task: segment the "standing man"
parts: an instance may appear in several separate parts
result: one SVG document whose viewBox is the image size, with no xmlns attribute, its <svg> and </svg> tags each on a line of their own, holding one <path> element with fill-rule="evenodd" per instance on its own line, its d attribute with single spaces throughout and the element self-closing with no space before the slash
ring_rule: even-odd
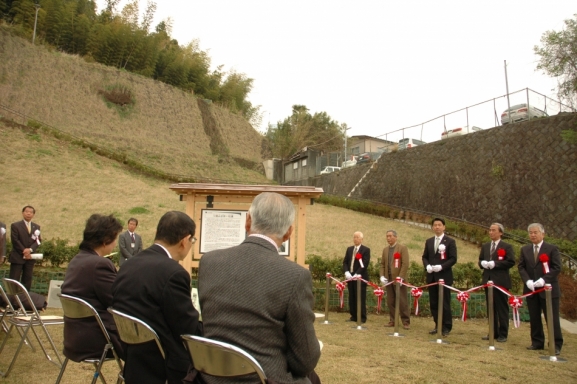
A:
<svg viewBox="0 0 577 384">
<path fill-rule="evenodd" d="M 135 233 L 135 229 L 137 228 L 138 224 L 138 220 L 135 218 L 130 218 L 128 221 L 128 230 L 119 236 L 119 250 L 120 248 L 119 266 L 122 266 L 123 263 L 130 258 L 136 255 L 142 251 L 142 243 L 141 236 Z"/>
<path fill-rule="evenodd" d="M 0 264 L 4 264 L 6 260 L 6 225 L 2 222 L 0 222 Z"/>
<path fill-rule="evenodd" d="M 409 254 L 406 246 L 398 243 L 397 238 L 397 232 L 394 230 L 387 230 L 386 237 L 389 246 L 384 248 L 382 254 L 380 270 L 380 280 L 384 285 L 390 281 L 394 281 L 396 277 L 400 277 L 406 281 L 409 262 Z M 403 328 L 408 330 L 410 327 L 410 311 L 408 306 L 407 291 L 407 286 L 401 284 L 400 291 L 400 318 L 403 324 Z M 390 320 L 386 327 L 393 327 L 395 324 L 395 309 L 396 293 L 395 284 L 386 286 L 387 302 L 389 310 Z"/>
<path fill-rule="evenodd" d="M 40 229 L 39 225 L 31 221 L 35 214 L 35 209 L 31 206 L 27 205 L 22 210 L 23 220 L 11 224 L 11 234 L 12 250 L 9 258 L 10 264 L 10 278 L 21 282 L 29 292 L 32 282 L 32 278 L 35 261 L 31 257 L 41 243 Z"/>
<path fill-rule="evenodd" d="M 479 257 L 479 265 L 483 272 L 482 284 L 492 281 L 497 286 L 511 290 L 511 281 L 509 271 L 515 264 L 515 257 L 513 247 L 509 244 L 501 240 L 504 230 L 503 224 L 498 223 L 494 223 L 490 225 L 489 234 L 491 241 L 483 245 Z M 509 313 L 508 296 L 499 290 L 494 288 L 493 293 L 494 327 L 494 338 L 499 342 L 507 342 L 509 323 Z M 485 288 L 487 307 L 489 309 L 488 292 L 488 288 Z M 484 336 L 482 340 L 489 340 L 489 336 Z"/>
<path fill-rule="evenodd" d="M 343 262 L 343 269 L 347 281 L 353 277 L 361 277 L 365 280 L 369 279 L 367 268 L 370 262 L 370 248 L 362 245 L 363 235 L 361 232 L 355 232 L 353 238 L 354 245 L 347 248 Z M 349 296 L 349 309 L 351 317 L 348 321 L 357 322 L 357 281 L 349 281 L 347 284 Z M 367 319 L 366 308 L 366 295 L 367 283 L 361 281 L 361 322 L 365 323 Z"/>
<path fill-rule="evenodd" d="M 183 212 L 171 211 L 163 215 L 158 223 L 154 245 L 138 254 L 130 263 L 126 263 L 119 271 L 115 281 L 112 286 L 112 304 L 113 308 L 144 321 L 158 334 L 166 356 L 163 358 L 154 341 L 141 344 L 125 345 L 126 363 L 124 369 L 125 383 L 130 384 L 144 383 L 151 384 L 181 384 L 189 365 L 189 356 L 180 338 L 181 334 L 202 334 L 198 311 L 193 307 L 190 292 L 190 275 L 178 262 L 186 257 L 195 241 L 194 235 L 196 226 L 193 220 Z"/>
<path fill-rule="evenodd" d="M 272 383 L 321 383 L 314 369 L 320 357 L 320 347 L 314 329 L 314 299 L 312 291 L 312 279 L 309 271 L 280 255 L 277 249 L 291 236 L 295 214 L 294 204 L 284 195 L 264 192 L 255 197 L 246 217 L 245 228 L 248 235 L 240 245 L 226 249 L 217 250 L 204 254 L 200 261 L 198 277 L 199 293 L 205 337 L 235 345 L 245 350 L 257 360 Z M 260 382 L 255 374 L 245 379 L 238 378 L 222 379 L 201 375 L 207 384 L 220 383 Z"/>
<path fill-rule="evenodd" d="M 545 231 L 543 225 L 536 223 L 528 225 L 529 238 L 532 244 L 523 246 L 521 252 L 518 268 L 521 277 L 525 285 L 523 294 L 529 293 L 537 288 L 541 288 L 546 284 L 552 284 L 552 297 L 553 319 L 547 319 L 545 292 L 527 297 L 527 301 L 530 318 L 531 344 L 527 349 L 532 350 L 544 350 L 545 343 L 543 327 L 541 317 L 541 313 L 545 314 L 546 321 L 553 321 L 555 348 L 555 353 L 559 356 L 563 343 L 559 315 L 559 307 L 560 289 L 558 281 L 558 275 L 561 269 L 561 258 L 557 247 L 544 241 Z"/>
<path fill-rule="evenodd" d="M 455 240 L 444 234 L 445 226 L 445 221 L 441 218 L 434 218 L 432 221 L 432 229 L 435 234 L 435 236 L 426 240 L 425 246 L 422 258 L 423 264 L 427 271 L 426 282 L 428 284 L 444 279 L 445 285 L 452 286 L 453 282 L 452 266 L 457 262 L 457 250 Z M 443 311 L 442 336 L 448 336 L 452 329 L 452 318 L 450 302 L 452 297 L 449 290 L 444 291 L 442 307 Z M 436 334 L 438 325 L 438 299 L 439 285 L 434 285 L 429 287 L 429 295 L 430 307 L 435 323 L 435 328 L 428 333 L 432 334 Z"/>
</svg>

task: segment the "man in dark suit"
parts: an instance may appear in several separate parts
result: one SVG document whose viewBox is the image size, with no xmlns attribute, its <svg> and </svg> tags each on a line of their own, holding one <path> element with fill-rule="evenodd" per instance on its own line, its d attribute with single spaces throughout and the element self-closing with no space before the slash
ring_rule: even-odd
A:
<svg viewBox="0 0 577 384">
<path fill-rule="evenodd" d="M 384 285 L 390 281 L 394 281 L 397 277 L 401 277 L 405 282 L 407 279 L 407 274 L 409 263 L 409 258 L 408 247 L 397 242 L 397 232 L 389 229 L 386 233 L 386 238 L 389 246 L 384 248 L 382 254 L 380 270 L 380 280 Z M 408 305 L 407 286 L 401 284 L 400 291 L 400 318 L 403 324 L 403 328 L 408 330 L 410 327 L 410 311 Z M 387 299 L 387 303 L 389 310 L 389 316 L 390 320 L 386 327 L 391 327 L 395 326 L 395 316 L 396 288 L 394 284 L 386 286 Z"/>
<path fill-rule="evenodd" d="M 119 261 L 119 266 L 122 266 L 125 261 L 134 256 L 142 251 L 142 241 L 141 236 L 135 233 L 135 229 L 137 228 L 138 224 L 138 220 L 135 218 L 130 218 L 128 221 L 128 228 L 126 232 L 122 233 L 119 237 L 119 248 L 120 252 Z"/>
<path fill-rule="evenodd" d="M 503 224 L 498 223 L 494 223 L 490 225 L 489 234 L 491 241 L 484 244 L 481 248 L 479 259 L 479 266 L 483 271 L 482 285 L 492 280 L 494 285 L 511 290 L 511 280 L 509 271 L 515 264 L 515 257 L 513 247 L 509 244 L 501 240 L 504 230 Z M 509 323 L 509 314 L 508 295 L 493 287 L 494 332 L 494 338 L 499 342 L 507 342 Z M 488 288 L 485 288 L 487 307 L 489 309 L 488 294 Z M 489 336 L 484 336 L 483 340 L 489 340 Z"/>
<path fill-rule="evenodd" d="M 527 298 L 530 319 L 531 345 L 526 349 L 533 350 L 544 350 L 545 341 L 541 317 L 541 313 L 545 314 L 546 321 L 553 320 L 555 352 L 559 356 L 563 343 L 559 315 L 559 306 L 560 290 L 558 276 L 561 270 L 561 258 L 557 247 L 544 241 L 545 231 L 543 225 L 536 223 L 528 225 L 529 238 L 532 244 L 522 246 L 518 268 L 521 278 L 525 284 L 523 294 L 529 293 L 550 283 L 552 287 L 552 297 L 553 319 L 547 319 L 545 292 L 541 292 L 537 295 L 532 295 Z"/>
<path fill-rule="evenodd" d="M 36 250 L 41 243 L 40 229 L 39 225 L 31 221 L 35 214 L 35 209 L 31 206 L 25 206 L 22 210 L 23 220 L 11 224 L 11 234 L 12 250 L 9 258 L 10 264 L 10 278 L 21 282 L 29 292 L 32 282 L 32 278 L 35 261 L 31 256 Z"/>
<path fill-rule="evenodd" d="M 182 334 L 201 334 L 198 311 L 193 307 L 190 292 L 190 275 L 178 262 L 186 257 L 195 241 L 195 222 L 183 212 L 171 211 L 163 215 L 158 224 L 154 245 L 140 253 L 120 269 L 112 288 L 112 304 L 113 308 L 142 320 L 155 330 L 159 337 L 166 355 L 164 360 L 154 341 L 148 343 L 125 346 L 126 363 L 124 370 L 124 376 L 127 384 L 136 383 L 162 384 L 168 381 L 169 384 L 180 384 L 187 373 L 190 359 L 180 338 Z"/>
<path fill-rule="evenodd" d="M 6 260 L 6 225 L 2 222 L 0 222 L 0 264 L 3 264 Z"/>
<path fill-rule="evenodd" d="M 361 232 L 355 232 L 353 236 L 353 241 L 354 245 L 347 248 L 343 262 L 343 269 L 347 281 L 353 277 L 359 277 L 368 281 L 369 278 L 367 269 L 370 262 L 370 248 L 362 245 L 363 235 Z M 357 322 L 357 280 L 347 282 L 349 297 L 349 309 L 351 317 L 349 321 Z M 361 281 L 361 322 L 365 323 L 367 319 L 366 306 L 366 295 L 367 283 Z"/>
<path fill-rule="evenodd" d="M 262 193 L 255 197 L 247 215 L 245 226 L 248 236 L 240 245 L 226 249 L 217 250 L 204 254 L 200 261 L 198 279 L 200 301 L 205 337 L 229 343 L 244 349 L 258 361 L 270 381 L 281 383 L 321 383 L 314 370 L 320 356 L 320 347 L 314 329 L 312 279 L 309 271 L 278 254 L 279 246 L 291 236 L 295 214 L 294 204 L 286 197 L 276 193 Z M 218 379 L 205 375 L 201 376 L 207 384 L 245 382 L 241 378 Z M 250 376 L 246 382 L 260 382 L 255 374 Z"/>
<path fill-rule="evenodd" d="M 435 236 L 426 240 L 425 246 L 422 258 L 423 264 L 427 271 L 426 282 L 428 284 L 444 279 L 445 285 L 452 286 L 453 282 L 452 266 L 457 262 L 457 249 L 455 240 L 444 234 L 445 226 L 445 221 L 441 218 L 434 218 L 432 221 L 432 229 L 435 234 Z M 451 291 L 445 288 L 443 296 L 442 335 L 447 336 L 452 331 L 451 296 Z M 438 299 L 439 285 L 434 285 L 429 288 L 429 298 L 431 311 L 435 322 L 435 328 L 428 333 L 432 334 L 436 334 L 438 325 Z"/>
</svg>

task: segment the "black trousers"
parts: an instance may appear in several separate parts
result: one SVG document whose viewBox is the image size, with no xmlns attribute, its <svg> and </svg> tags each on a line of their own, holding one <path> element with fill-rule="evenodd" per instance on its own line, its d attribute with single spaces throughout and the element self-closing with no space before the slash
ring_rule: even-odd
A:
<svg viewBox="0 0 577 384">
<path fill-rule="evenodd" d="M 508 296 L 499 290 L 493 287 L 493 300 L 494 322 L 494 338 L 496 339 L 500 337 L 508 338 L 509 318 L 509 313 Z M 487 307 L 487 311 L 489 310 L 488 295 L 488 288 L 485 288 L 486 299 Z"/>
<path fill-rule="evenodd" d="M 547 319 L 546 306 L 546 302 L 545 298 L 541 298 L 540 295 L 532 295 L 527 298 L 527 302 L 529 311 L 531 336 L 532 345 L 539 348 L 546 347 L 543 327 L 541 316 L 542 312 L 545 316 L 546 321 L 550 321 Z M 555 348 L 561 350 L 563 343 L 563 339 L 561 331 L 559 315 L 559 297 L 555 298 L 552 298 L 553 322 L 554 332 Z"/>
<path fill-rule="evenodd" d="M 32 284 L 33 270 L 35 264 L 35 260 L 26 260 L 24 264 L 20 264 L 10 263 L 10 269 L 9 278 L 17 281 L 21 282 L 29 292 Z"/>
<path fill-rule="evenodd" d="M 452 326 L 451 299 L 451 290 L 444 288 L 443 295 L 442 330 L 449 332 L 452 330 Z M 438 302 L 439 286 L 435 285 L 429 287 L 429 294 L 430 308 L 432 313 L 436 329 L 438 324 Z"/>
<path fill-rule="evenodd" d="M 357 281 L 352 281 L 348 282 L 347 281 L 349 297 L 348 301 L 350 314 L 353 321 L 357 321 Z M 366 322 L 367 318 L 366 307 L 366 296 L 367 284 L 361 281 L 361 322 Z"/>
</svg>

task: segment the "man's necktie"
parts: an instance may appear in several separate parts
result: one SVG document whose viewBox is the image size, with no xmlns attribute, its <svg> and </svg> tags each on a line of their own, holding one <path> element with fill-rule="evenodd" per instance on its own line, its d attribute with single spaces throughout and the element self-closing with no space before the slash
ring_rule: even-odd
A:
<svg viewBox="0 0 577 384">
<path fill-rule="evenodd" d="M 31 233 L 31 224 L 28 222 L 26 222 L 26 226 L 29 234 Z"/>
<path fill-rule="evenodd" d="M 132 243 L 135 243 L 135 237 L 133 232 L 131 235 Z"/>
<path fill-rule="evenodd" d="M 490 254 L 491 258 L 493 254 L 494 254 L 496 246 L 495 247 L 495 242 L 492 242 L 492 244 L 490 252 Z"/>
<path fill-rule="evenodd" d="M 354 268 L 354 264 L 356 255 L 358 251 L 358 247 L 355 247 L 353 251 L 353 252 L 350 265 L 350 272 L 353 272 Z"/>
<path fill-rule="evenodd" d="M 434 247 L 435 253 L 437 252 L 439 244 L 440 238 L 436 237 L 435 239 L 435 243 Z"/>
<path fill-rule="evenodd" d="M 534 245 L 534 259 L 536 264 L 538 260 L 538 253 L 539 249 L 538 245 Z"/>
</svg>

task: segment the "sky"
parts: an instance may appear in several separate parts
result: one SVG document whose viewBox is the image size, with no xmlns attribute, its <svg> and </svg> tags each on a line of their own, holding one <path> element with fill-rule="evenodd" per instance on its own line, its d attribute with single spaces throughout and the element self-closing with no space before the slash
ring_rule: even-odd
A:
<svg viewBox="0 0 577 384">
<path fill-rule="evenodd" d="M 333 1 L 317 0 L 158 0 L 154 25 L 170 16 L 173 22 L 172 36 L 182 45 L 198 38 L 201 50 L 209 52 L 213 69 L 222 64 L 225 69 L 243 73 L 255 80 L 249 99 L 254 105 L 260 105 L 263 117 L 259 132 L 291 115 L 293 104 L 305 105 L 312 114 L 325 111 L 332 119 L 349 126 L 348 136 L 367 135 L 395 141 L 407 136 L 431 142 L 439 139 L 443 130 L 469 125 L 487 129 L 495 126 L 506 107 L 505 59 L 507 63 L 508 88 L 511 93 L 526 88 L 555 99 L 557 81 L 536 69 L 538 59 L 533 50 L 546 30 L 563 30 L 565 20 L 577 13 L 577 3 L 573 0 L 503 0 L 449 1 L 415 0 L 393 1 L 377 0 Z M 545 110 L 545 98 L 535 93 L 524 91 L 510 96 L 510 105 L 526 102 Z M 558 109 L 553 102 L 547 100 L 547 113 L 557 113 Z M 441 116 L 488 100 L 489 102 L 445 117 Z M 146 0 L 140 0 L 141 13 L 145 8 Z M 97 0 L 100 10 L 105 1 Z M 128 1 L 121 0 L 121 7 Z"/>
</svg>

